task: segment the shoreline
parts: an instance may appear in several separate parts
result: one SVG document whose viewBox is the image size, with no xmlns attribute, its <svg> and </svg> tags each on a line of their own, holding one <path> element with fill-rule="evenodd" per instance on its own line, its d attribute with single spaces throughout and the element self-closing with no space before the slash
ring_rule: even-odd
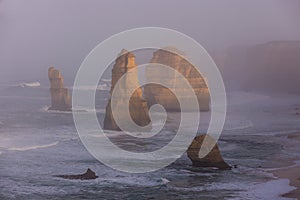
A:
<svg viewBox="0 0 300 200">
<path fill-rule="evenodd" d="M 282 196 L 282 197 L 298 199 L 300 200 L 300 164 L 295 164 L 295 161 L 297 160 L 293 160 L 291 157 L 290 160 L 287 162 L 291 162 L 294 163 L 294 164 L 287 167 L 284 167 L 280 169 L 275 169 L 270 171 L 273 175 L 279 178 L 284 179 L 288 179 L 289 181 L 289 185 L 294 187 L 297 188 L 280 196 Z M 297 143 L 295 146 L 295 148 L 300 147 L 300 132 L 295 132 L 297 133 L 293 133 L 287 134 L 287 138 L 292 141 Z M 291 146 L 286 146 L 290 144 L 287 144 L 285 142 L 284 146 L 288 148 L 291 148 Z"/>
</svg>

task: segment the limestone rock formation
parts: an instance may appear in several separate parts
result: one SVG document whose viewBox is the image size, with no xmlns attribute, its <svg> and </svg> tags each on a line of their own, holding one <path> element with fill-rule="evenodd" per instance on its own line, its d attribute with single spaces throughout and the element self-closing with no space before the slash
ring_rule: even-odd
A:
<svg viewBox="0 0 300 200">
<path fill-rule="evenodd" d="M 209 141 L 210 142 L 214 142 L 214 139 L 211 137 L 207 135 L 200 135 L 200 136 L 195 137 L 193 141 L 189 147 L 187 151 L 187 154 L 188 156 L 191 160 L 193 164 L 193 166 L 202 167 L 214 167 L 225 170 L 230 169 L 231 169 L 231 165 L 230 167 L 223 159 L 220 152 L 218 147 L 217 144 L 216 144 L 208 155 L 203 158 L 200 159 L 198 155 L 204 139 L 205 137 L 206 136 L 208 137 Z"/>
<path fill-rule="evenodd" d="M 128 102 L 126 102 L 125 98 L 128 94 L 127 90 L 131 87 L 137 86 L 138 88 L 133 94 L 130 98 L 129 105 L 129 110 L 132 120 L 138 125 L 143 127 L 151 123 L 150 117 L 149 116 L 147 102 L 143 99 L 142 90 L 139 86 L 139 83 L 137 74 L 133 72 L 129 72 L 128 71 L 136 67 L 135 58 L 134 54 L 123 49 L 118 58 L 117 58 L 112 70 L 112 74 L 111 89 L 111 95 L 117 82 L 122 76 L 123 74 L 128 73 L 127 77 L 125 81 L 121 86 L 121 94 L 118 94 L 118 103 L 121 107 L 125 105 L 128 107 Z M 104 129 L 120 131 L 120 129 L 117 125 L 112 115 L 111 104 L 111 98 L 107 105 L 106 109 L 106 113 L 104 121 Z M 118 110 L 118 115 L 123 115 L 122 110 Z M 126 122 L 126 118 L 122 119 Z"/>
<path fill-rule="evenodd" d="M 58 175 L 54 176 L 57 177 L 66 179 L 77 180 L 75 179 L 84 180 L 89 180 L 98 178 L 99 177 L 95 175 L 97 174 L 89 168 L 88 168 L 86 172 L 82 174 L 76 175 Z"/>
<path fill-rule="evenodd" d="M 205 80 L 193 65 L 186 60 L 183 53 L 173 47 L 172 51 L 167 51 L 166 48 L 158 50 L 154 53 L 150 63 L 156 63 L 165 65 L 173 68 L 183 75 L 188 81 L 193 88 L 196 95 L 197 95 L 199 106 L 201 111 L 209 111 L 210 97 L 209 90 L 206 84 Z M 149 106 L 157 103 L 162 105 L 167 111 L 180 111 L 180 106 L 178 101 L 175 95 L 167 88 L 157 84 L 147 84 L 144 89 L 145 97 L 147 101 Z M 173 83 L 177 82 L 176 81 L 175 71 L 173 75 L 168 74 L 164 74 L 160 71 L 154 69 L 149 66 L 146 69 L 146 77 L 150 77 L 148 79 L 152 78 L 149 76 L 155 77 L 159 77 L 165 80 L 171 81 Z M 176 88 L 174 83 L 174 89 L 183 94 L 184 88 Z M 187 96 L 183 98 L 187 100 L 191 97 Z M 175 50 L 176 54 L 171 52 L 175 52 Z"/>
<path fill-rule="evenodd" d="M 68 89 L 64 87 L 64 79 L 59 70 L 55 69 L 54 67 L 50 67 L 48 70 L 48 77 L 50 82 L 50 86 L 51 104 L 51 108 L 50 106 L 49 110 L 70 111 L 71 109 L 71 97 L 70 97 Z"/>
</svg>

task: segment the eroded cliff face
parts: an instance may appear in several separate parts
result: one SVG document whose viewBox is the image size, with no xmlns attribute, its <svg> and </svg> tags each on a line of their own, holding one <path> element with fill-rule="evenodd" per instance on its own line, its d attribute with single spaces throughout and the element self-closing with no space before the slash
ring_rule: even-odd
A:
<svg viewBox="0 0 300 200">
<path fill-rule="evenodd" d="M 123 49 L 118 58 L 117 58 L 112 70 L 111 93 L 112 94 L 118 80 L 128 71 L 125 81 L 121 83 L 119 90 L 118 96 L 117 103 L 121 108 L 128 107 L 128 102 L 126 102 L 126 96 L 131 95 L 128 92 L 130 88 L 138 88 L 134 92 L 130 98 L 129 105 L 129 110 L 132 120 L 138 125 L 143 127 L 151 123 L 147 102 L 143 98 L 142 90 L 139 86 L 138 76 L 136 71 L 132 72 L 128 72 L 130 70 L 136 67 L 135 58 L 134 54 Z M 120 131 L 120 129 L 116 123 L 112 114 L 111 103 L 111 98 L 107 105 L 106 109 L 106 113 L 104 121 L 104 129 Z M 118 115 L 121 116 L 126 116 L 122 110 L 123 109 L 117 109 Z M 123 122 L 127 121 L 126 117 L 122 118 Z"/>
<path fill-rule="evenodd" d="M 68 89 L 64 87 L 64 79 L 59 70 L 55 69 L 54 67 L 50 67 L 48 70 L 48 77 L 50 82 L 50 86 L 51 104 L 51 108 L 50 106 L 49 110 L 70 111 L 71 109 L 71 97 L 70 97 Z"/>
<path fill-rule="evenodd" d="M 199 106 L 201 111 L 209 111 L 210 97 L 209 90 L 206 84 L 205 80 L 193 65 L 191 64 L 181 56 L 165 50 L 163 49 L 159 49 L 154 53 L 150 63 L 156 63 L 165 65 L 175 69 L 185 77 L 193 88 L 196 95 L 198 99 Z M 168 88 L 155 84 L 147 84 L 144 89 L 144 94 L 149 106 L 157 103 L 162 105 L 167 111 L 180 111 L 180 106 L 178 101 L 175 95 Z M 150 66 L 146 68 L 146 77 L 153 80 L 152 76 L 153 77 L 158 77 L 165 80 L 170 81 L 176 91 L 180 94 L 184 94 L 184 88 L 178 88 L 176 85 L 176 77 L 175 73 L 170 75 L 171 74 L 164 74 L 160 71 L 154 69 Z M 185 102 L 188 102 L 189 96 L 183 96 Z M 178 51 L 180 55 L 181 52 Z M 192 107 L 189 109 L 192 110 Z"/>
</svg>

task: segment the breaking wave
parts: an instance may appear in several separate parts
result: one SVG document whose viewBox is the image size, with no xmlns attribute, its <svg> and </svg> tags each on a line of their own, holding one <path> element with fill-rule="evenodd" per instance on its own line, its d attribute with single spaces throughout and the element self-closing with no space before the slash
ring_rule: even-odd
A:
<svg viewBox="0 0 300 200">
<path fill-rule="evenodd" d="M 60 142 L 57 141 L 56 142 L 48 144 L 42 145 L 31 146 L 23 147 L 13 147 L 7 149 L 10 151 L 25 151 L 38 149 L 43 148 L 48 148 L 56 145 Z"/>
<path fill-rule="evenodd" d="M 228 131 L 237 130 L 241 130 L 249 128 L 252 128 L 254 126 L 252 122 L 253 121 L 244 121 L 246 122 L 242 122 L 238 124 L 225 124 L 224 130 Z"/>
<path fill-rule="evenodd" d="M 101 81 L 106 82 L 111 82 L 111 79 L 106 79 L 102 78 Z"/>
<path fill-rule="evenodd" d="M 56 113 L 60 113 L 65 114 L 76 112 L 82 113 L 82 112 L 86 113 L 91 112 L 101 113 L 105 113 L 105 109 L 87 109 L 83 107 L 81 110 L 81 108 L 75 109 L 70 110 L 72 111 L 67 111 L 51 110 L 47 110 L 51 107 L 49 106 L 43 106 L 40 110 L 41 112 Z"/>
<path fill-rule="evenodd" d="M 110 89 L 109 85 L 108 85 L 104 83 L 105 84 L 102 84 L 98 85 L 97 90 L 105 91 L 109 91 Z"/>
<path fill-rule="evenodd" d="M 38 87 L 42 85 L 38 82 L 33 82 L 25 83 L 27 82 L 23 82 L 15 86 L 24 87 L 22 88 L 27 87 Z"/>
<path fill-rule="evenodd" d="M 110 89 L 110 88 L 109 84 L 103 83 L 104 84 L 97 85 L 96 90 L 105 91 L 109 91 Z M 88 86 L 81 86 L 76 88 L 76 89 L 81 90 L 94 90 L 95 88 L 95 86 L 91 86 L 87 85 Z"/>
</svg>

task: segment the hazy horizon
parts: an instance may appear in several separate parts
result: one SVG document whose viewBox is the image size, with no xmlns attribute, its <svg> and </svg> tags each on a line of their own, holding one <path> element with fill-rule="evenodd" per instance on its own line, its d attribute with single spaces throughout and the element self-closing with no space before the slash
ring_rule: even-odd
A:
<svg viewBox="0 0 300 200">
<path fill-rule="evenodd" d="M 192 37 L 209 51 L 221 50 L 233 46 L 252 45 L 277 40 L 300 40 L 300 27 L 298 21 L 300 17 L 300 2 L 295 0 L 283 1 L 276 0 L 258 1 L 243 1 L 233 0 L 224 2 L 218 1 L 193 1 L 183 2 L 165 1 L 161 2 L 157 0 L 145 2 L 137 1 L 90 1 L 71 0 L 57 1 L 47 0 L 43 1 L 33 0 L 24 1 L 12 0 L 1 0 L 0 5 L 0 64 L 1 70 L 0 83 L 14 82 L 19 80 L 26 81 L 47 81 L 47 67 L 54 66 L 60 69 L 65 77 L 67 84 L 70 85 L 81 63 L 87 54 L 100 42 L 114 34 L 132 28 L 151 26 L 170 28 L 184 33 Z"/>
</svg>

